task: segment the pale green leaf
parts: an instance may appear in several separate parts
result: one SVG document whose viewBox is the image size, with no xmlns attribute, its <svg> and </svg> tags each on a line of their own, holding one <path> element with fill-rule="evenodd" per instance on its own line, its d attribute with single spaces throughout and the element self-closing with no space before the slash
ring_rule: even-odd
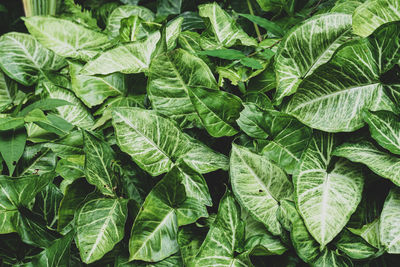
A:
<svg viewBox="0 0 400 267">
<path fill-rule="evenodd" d="M 166 27 L 166 35 L 167 49 L 170 50 L 174 49 L 176 45 L 178 37 L 179 37 L 181 30 L 182 25 L 184 18 L 180 17 L 177 18 L 169 22 Z"/>
<path fill-rule="evenodd" d="M 240 217 L 240 209 L 233 196 L 228 190 L 221 200 L 219 205 L 217 217 L 213 224 L 212 224 L 208 233 L 195 258 L 194 266 L 211 267 L 218 266 L 225 267 L 253 266 L 247 256 L 235 255 L 235 252 L 240 248 L 236 247 L 244 241 L 244 224 Z"/>
<path fill-rule="evenodd" d="M 297 92 L 286 107 L 286 111 L 310 127 L 330 132 L 351 131 L 361 128 L 364 124 L 361 112 L 363 108 L 375 110 L 379 110 L 382 103 L 382 92 L 383 88 L 379 76 L 392 67 L 400 55 L 397 52 L 400 47 L 400 22 L 385 25 L 376 30 L 370 37 L 349 42 L 340 47 L 329 62 L 319 67 L 301 83 Z"/>
<path fill-rule="evenodd" d="M 399 254 L 400 252 L 400 189 L 397 187 L 391 189 L 385 201 L 380 220 L 380 238 L 382 243 L 387 249 L 388 253 Z"/>
<path fill-rule="evenodd" d="M 1 71 L 0 72 L 0 112 L 2 111 L 10 105 L 14 101 L 17 91 L 16 93 L 17 87 L 17 83 L 16 83 L 12 81 Z"/>
<path fill-rule="evenodd" d="M 275 66 L 277 78 L 277 90 L 275 96 L 275 103 L 280 104 L 283 98 L 296 92 L 298 85 L 304 78 L 312 74 L 317 67 L 325 63 L 330 59 L 337 48 L 352 36 L 351 29 L 351 15 L 335 13 L 329 14 L 330 13 L 312 17 L 289 32 L 281 43 L 275 58 Z M 296 52 L 301 48 L 301 53 Z"/>
<path fill-rule="evenodd" d="M 193 88 L 205 88 L 218 89 L 214 76 L 208 66 L 199 58 L 182 49 L 178 49 L 157 56 L 151 63 L 149 71 L 149 79 L 147 89 L 148 95 L 154 109 L 160 113 L 176 120 L 183 126 L 186 124 L 196 123 L 199 119 L 189 97 L 189 91 Z"/>
<path fill-rule="evenodd" d="M 56 109 L 61 117 L 68 122 L 72 124 L 80 127 L 86 129 L 91 127 L 94 123 L 93 117 L 86 108 L 74 94 L 70 91 L 66 89 L 57 86 L 50 82 L 44 81 L 42 84 L 44 89 L 48 95 L 49 98 L 58 99 L 64 100 L 74 105 L 69 105 L 58 107 Z"/>
<path fill-rule="evenodd" d="M 32 36 L 24 33 L 11 32 L 3 35 L 0 38 L 0 66 L 7 75 L 18 82 L 28 86 L 35 84 L 39 77 L 41 71 L 58 70 L 66 65 L 66 61 L 61 57 L 56 55 L 51 51 L 47 49 Z M 2 96 L 9 100 L 13 98 L 14 93 L 12 93 L 14 89 L 10 88 L 8 91 L 4 80 L 2 83 Z"/>
<path fill-rule="evenodd" d="M 294 180 L 296 200 L 299 211 L 311 235 L 324 247 L 343 229 L 352 214 L 356 209 L 361 199 L 364 182 L 363 175 L 359 167 L 346 160 L 342 159 L 335 163 L 331 162 L 333 149 L 336 143 L 335 139 L 332 134 L 316 132 L 310 142 L 309 146 L 305 151 L 303 155 L 298 169 L 294 175 Z"/>
<path fill-rule="evenodd" d="M 245 148 L 233 144 L 230 161 L 230 176 L 232 188 L 235 195 L 238 200 L 245 209 L 249 211 L 251 215 L 259 221 L 265 224 L 266 228 L 274 235 L 279 235 L 281 232 L 281 227 L 277 217 L 277 213 L 281 199 L 291 198 L 293 191 L 293 187 L 283 170 L 263 156 L 258 155 Z"/>
<path fill-rule="evenodd" d="M 121 199 L 94 199 L 84 204 L 80 210 L 76 213 L 76 228 L 77 234 L 75 240 L 83 262 L 90 263 L 102 258 L 106 253 L 113 249 L 116 244 L 121 241 L 124 235 L 124 228 L 127 215 L 127 200 Z"/>
<path fill-rule="evenodd" d="M 353 13 L 353 29 L 354 33 L 359 35 L 365 37 L 369 35 L 377 28 L 383 24 L 388 22 L 400 20 L 400 2 L 397 0 L 369 0 L 360 5 Z"/>
<path fill-rule="evenodd" d="M 71 79 L 71 83 L 72 89 L 76 95 L 76 96 L 80 98 L 84 104 L 90 108 L 97 105 L 101 104 L 106 99 L 111 96 L 115 96 L 124 95 L 127 91 L 123 74 L 117 73 L 112 74 L 105 76 L 92 76 L 80 74 L 81 68 L 82 70 L 82 65 L 75 63 L 70 62 L 69 67 Z"/>
<path fill-rule="evenodd" d="M 240 112 L 243 108 L 240 98 L 224 91 L 198 87 L 193 87 L 188 90 L 190 99 L 202 122 L 207 131 L 211 136 L 216 137 L 230 136 L 234 135 L 238 132 L 235 128 L 236 119 L 240 117 Z"/>
<path fill-rule="evenodd" d="M 102 140 L 101 140 L 89 132 L 83 131 L 84 141 L 85 163 L 85 168 L 84 168 L 87 181 L 91 184 L 95 185 L 103 194 L 111 196 L 115 196 L 114 187 L 116 184 L 116 178 L 114 173 L 112 169 L 112 163 L 114 160 L 114 153 L 109 144 Z"/>
<path fill-rule="evenodd" d="M 38 16 L 31 16 L 33 17 L 24 18 L 25 24 L 29 32 L 45 47 L 52 50 L 57 54 L 64 57 L 79 59 L 86 61 L 94 57 L 108 43 L 108 39 L 105 34 L 91 30 L 83 26 L 67 20 L 52 17 Z"/>
<path fill-rule="evenodd" d="M 121 20 L 132 16 L 137 16 L 141 19 L 145 21 L 153 21 L 155 17 L 153 12 L 150 10 L 144 7 L 131 5 L 125 5 L 117 8 L 113 10 L 113 11 L 109 16 L 107 21 L 107 25 L 106 29 L 108 33 L 111 37 L 117 37 L 119 34 L 119 30 L 121 26 Z"/>
<path fill-rule="evenodd" d="M 387 149 L 391 152 L 395 154 L 400 154 L 400 122 L 398 116 L 391 112 L 387 111 L 379 111 L 375 112 L 365 111 L 364 115 L 364 119 L 369 126 L 370 132 L 372 137 L 383 147 Z"/>
<path fill-rule="evenodd" d="M 103 74 L 104 75 L 116 72 L 129 73 L 139 73 L 148 70 L 153 53 L 160 38 L 160 32 L 155 32 L 146 39 L 118 46 L 102 53 L 97 57 L 87 63 L 83 68 L 81 72 L 82 74 L 87 75 Z"/>
<path fill-rule="evenodd" d="M 233 18 L 215 2 L 211 4 L 204 4 L 199 6 L 199 15 L 204 18 L 208 20 L 210 25 L 209 30 L 214 36 L 217 42 L 226 47 L 230 47 L 238 43 L 248 46 L 255 46 L 258 44 L 254 38 L 250 37 L 238 26 Z"/>
<path fill-rule="evenodd" d="M 394 156 L 386 152 L 382 152 L 371 143 L 367 141 L 361 141 L 357 143 L 346 143 L 340 146 L 335 149 L 334 154 L 336 156 L 344 157 L 354 162 L 358 162 L 366 165 L 374 172 L 379 175 L 392 181 L 396 185 L 400 186 L 400 158 Z"/>
</svg>

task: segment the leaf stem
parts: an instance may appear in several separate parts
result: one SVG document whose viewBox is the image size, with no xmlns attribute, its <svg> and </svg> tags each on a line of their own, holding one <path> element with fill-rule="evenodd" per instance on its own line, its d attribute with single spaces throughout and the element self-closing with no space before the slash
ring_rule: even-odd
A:
<svg viewBox="0 0 400 267">
<path fill-rule="evenodd" d="M 257 36 L 260 43 L 262 41 L 262 37 L 258 26 L 257 24 L 253 22 L 254 27 L 257 34 Z M 250 12 L 250 14 L 254 16 L 254 13 L 250 0 L 247 0 L 247 4 Z"/>
</svg>

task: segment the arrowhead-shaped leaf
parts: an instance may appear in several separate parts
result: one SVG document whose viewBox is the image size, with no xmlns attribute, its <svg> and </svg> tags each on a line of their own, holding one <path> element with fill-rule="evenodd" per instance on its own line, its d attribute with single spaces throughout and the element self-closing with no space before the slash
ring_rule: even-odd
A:
<svg viewBox="0 0 400 267">
<path fill-rule="evenodd" d="M 310 142 L 309 146 L 303 155 L 297 171 L 294 175 L 295 194 L 298 208 L 307 228 L 313 237 L 324 247 L 343 229 L 352 214 L 356 209 L 361 199 L 364 182 L 363 175 L 360 168 L 346 160 L 340 160 L 335 163 L 331 162 L 333 149 L 336 143 L 334 136 L 330 134 L 316 132 Z"/>
<path fill-rule="evenodd" d="M 47 49 L 32 36 L 24 33 L 11 32 L 1 36 L 0 41 L 0 66 L 7 75 L 18 82 L 28 86 L 35 84 L 39 77 L 41 71 L 58 70 L 64 66 L 66 62 L 62 57 L 55 55 L 52 51 Z"/>
<path fill-rule="evenodd" d="M 282 169 L 264 157 L 254 153 L 245 148 L 233 144 L 230 161 L 230 175 L 233 192 L 244 208 L 249 211 L 251 215 L 259 221 L 263 223 L 272 234 L 277 235 L 281 234 L 281 227 L 277 217 L 277 212 L 279 208 L 280 199 L 291 198 L 293 191 L 293 186 Z"/>
<path fill-rule="evenodd" d="M 300 82 L 306 77 L 313 73 L 317 67 L 325 63 L 330 59 L 337 48 L 342 44 L 349 40 L 352 35 L 351 20 L 351 15 L 336 13 L 330 13 L 312 17 L 289 32 L 281 43 L 275 58 L 275 68 L 277 75 L 277 80 L 278 84 L 275 96 L 275 102 L 280 104 L 284 97 L 295 93 Z M 300 48 L 302 53 L 296 53 Z M 320 30 L 323 26 L 324 30 Z"/>
<path fill-rule="evenodd" d="M 52 50 L 57 54 L 64 57 L 68 57 L 86 61 L 94 57 L 108 43 L 108 39 L 105 34 L 91 30 L 81 25 L 75 23 L 71 21 L 58 18 L 42 16 L 34 16 L 30 17 L 24 18 L 25 24 L 29 32 L 45 47 Z"/>
<path fill-rule="evenodd" d="M 400 254 L 400 190 L 398 187 L 394 187 L 389 193 L 385 201 L 381 216 L 380 223 L 380 238 L 382 243 L 386 248 L 389 253 Z"/>
<path fill-rule="evenodd" d="M 76 213 L 76 229 L 77 233 L 75 238 L 82 260 L 86 263 L 91 263 L 101 258 L 115 246 L 124 237 L 124 228 L 127 215 L 127 200 L 121 199 L 94 199 L 84 204 L 80 210 Z"/>
</svg>

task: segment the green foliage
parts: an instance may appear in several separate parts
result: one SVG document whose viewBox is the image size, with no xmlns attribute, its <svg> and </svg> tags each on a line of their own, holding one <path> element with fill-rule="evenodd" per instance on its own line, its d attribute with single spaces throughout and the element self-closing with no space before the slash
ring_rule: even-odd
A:
<svg viewBox="0 0 400 267">
<path fill-rule="evenodd" d="M 8 19 L 16 17 L 17 8 L 3 19 L 5 26 L 0 41 L 0 266 L 168 266 L 172 267 L 235 266 L 397 266 L 400 252 L 400 6 L 398 0 L 303 0 L 223 0 L 214 2 L 187 0 L 96 0 L 82 1 L 62 0 L 57 16 L 23 16 L 24 29 Z M 0 15 L 7 14 L 12 4 L 0 4 Z"/>
</svg>

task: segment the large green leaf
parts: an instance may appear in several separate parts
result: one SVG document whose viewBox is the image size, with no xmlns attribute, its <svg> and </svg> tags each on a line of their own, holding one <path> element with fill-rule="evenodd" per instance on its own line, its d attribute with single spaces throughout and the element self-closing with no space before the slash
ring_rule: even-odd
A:
<svg viewBox="0 0 400 267">
<path fill-rule="evenodd" d="M 172 173 L 172 175 L 166 175 L 152 190 L 147 197 L 140 211 L 135 220 L 131 233 L 129 244 L 130 260 L 140 260 L 153 262 L 162 260 L 179 251 L 177 240 L 178 223 L 177 219 L 176 208 L 186 199 L 186 195 L 184 186 L 181 182 L 181 177 Z"/>
<path fill-rule="evenodd" d="M 200 143 L 195 141 L 187 135 L 183 133 L 173 121 L 159 115 L 155 111 L 136 108 L 124 108 L 115 108 L 113 114 L 113 125 L 116 131 L 117 143 L 123 152 L 128 153 L 140 167 L 152 175 L 156 176 L 169 171 L 173 167 L 176 162 L 183 161 L 196 171 L 201 173 L 209 172 L 221 168 L 226 170 L 226 157 L 220 154 L 215 152 L 206 146 Z"/>
<path fill-rule="evenodd" d="M 29 32 L 45 47 L 52 50 L 57 54 L 64 57 L 79 59 L 86 61 L 94 57 L 108 43 L 108 39 L 105 34 L 91 30 L 83 26 L 67 20 L 52 17 L 38 16 L 31 16 L 33 17 L 24 18 L 25 24 Z"/>
<path fill-rule="evenodd" d="M 95 188 L 87 183 L 85 179 L 77 179 L 67 186 L 65 190 L 64 195 L 59 207 L 58 218 L 58 223 L 57 227 L 58 231 L 60 231 L 69 224 L 74 217 L 75 212 L 80 206 L 82 204 L 86 202 L 91 199 L 91 194 Z"/>
<path fill-rule="evenodd" d="M 281 199 L 291 198 L 293 191 L 293 187 L 283 170 L 263 156 L 258 155 L 242 147 L 233 144 L 230 161 L 230 175 L 233 192 L 243 207 L 249 211 L 251 215 L 259 221 L 263 223 L 272 234 L 277 235 L 281 234 L 281 227 L 277 217 L 277 213 Z"/>
<path fill-rule="evenodd" d="M 65 236 L 54 241 L 55 242 L 34 258 L 32 262 L 26 266 L 28 267 L 40 266 L 53 267 L 66 267 L 70 266 L 70 249 L 75 233 L 74 229 L 69 232 Z"/>
<path fill-rule="evenodd" d="M 137 6 L 131 5 L 125 5 L 117 8 L 110 14 L 107 21 L 107 25 L 106 29 L 108 33 L 111 37 L 116 37 L 119 35 L 119 31 L 121 26 L 121 20 L 132 16 L 137 16 L 141 19 L 145 21 L 153 21 L 155 17 L 153 12 L 150 10 L 144 7 Z"/>
<path fill-rule="evenodd" d="M 400 55 L 397 51 L 400 47 L 400 22 L 384 25 L 376 30 L 370 37 L 349 42 L 340 47 L 329 62 L 319 67 L 309 76 L 302 81 L 297 92 L 286 107 L 286 111 L 308 126 L 330 132 L 353 131 L 364 126 L 361 109 L 367 108 L 379 111 L 382 100 L 382 84 L 379 77 L 393 66 Z"/>
<path fill-rule="evenodd" d="M 26 131 L 24 127 L 15 128 L 7 131 L 0 131 L 0 152 L 3 158 L 7 165 L 10 177 L 14 171 L 19 160 L 23 154 L 27 137 Z"/>
<path fill-rule="evenodd" d="M 388 22 L 400 20 L 400 4 L 398 0 L 370 0 L 357 7 L 353 14 L 353 29 L 354 33 L 359 35 L 365 37 L 369 35 L 377 28 L 383 24 Z"/>
<path fill-rule="evenodd" d="M 309 146 L 303 155 L 297 171 L 294 175 L 295 195 L 298 208 L 307 228 L 311 234 L 323 247 L 329 243 L 344 227 L 352 214 L 356 209 L 361 199 L 364 182 L 364 179 L 360 168 L 346 160 L 340 160 L 335 163 L 332 160 L 332 154 L 336 141 L 332 134 L 316 132 L 310 142 Z"/>
<path fill-rule="evenodd" d="M 71 80 L 72 89 L 78 97 L 82 100 L 84 104 L 90 108 L 97 105 L 101 104 L 107 98 L 111 96 L 115 96 L 124 95 L 127 91 L 125 81 L 123 74 L 117 73 L 105 76 L 92 76 L 80 74 L 82 67 L 80 64 L 71 62 L 69 65 Z"/>
<path fill-rule="evenodd" d="M 275 66 L 278 84 L 275 97 L 275 101 L 278 105 L 285 96 L 295 93 L 300 82 L 306 77 L 312 74 L 316 68 L 327 62 L 332 56 L 335 51 L 340 45 L 349 40 L 352 35 L 351 29 L 351 15 L 336 13 L 329 13 L 313 17 L 309 19 L 289 32 L 281 43 L 275 58 Z M 301 48 L 301 53 L 296 52 Z"/>
<path fill-rule="evenodd" d="M 338 239 L 335 243 L 335 245 L 339 250 L 343 252 L 348 256 L 353 259 L 360 260 L 371 258 L 378 252 L 378 249 L 374 247 L 369 244 L 361 237 L 352 233 L 346 229 L 339 235 Z"/>
<path fill-rule="evenodd" d="M 18 165 L 17 166 L 15 173 L 17 176 L 21 176 L 29 174 L 41 174 L 52 171 L 54 170 L 57 162 L 56 154 L 52 152 L 50 148 L 47 148 L 40 144 L 39 145 L 29 146 L 25 146 L 24 152 Z"/>
<path fill-rule="evenodd" d="M 106 253 L 113 249 L 116 244 L 121 241 L 124 235 L 124 228 L 127 215 L 127 200 L 121 199 L 94 199 L 84 204 L 80 210 L 76 213 L 76 228 L 77 234 L 75 239 L 82 259 L 85 263 L 90 263 L 102 258 Z"/>
<path fill-rule="evenodd" d="M 370 131 L 373 138 L 383 147 L 387 149 L 391 152 L 396 154 L 400 154 L 400 123 L 397 115 L 391 112 L 387 111 L 382 111 L 372 112 L 366 111 L 364 114 L 364 119 L 369 126 Z"/>
<path fill-rule="evenodd" d="M 160 32 L 156 32 L 150 35 L 149 35 L 147 39 L 121 45 L 106 51 L 102 53 L 97 57 L 85 65 L 80 73 L 87 75 L 103 74 L 104 75 L 116 72 L 129 73 L 139 73 L 147 70 L 150 64 L 152 55 L 160 38 Z"/>
<path fill-rule="evenodd" d="M 113 114 L 113 124 L 116 132 L 117 142 L 121 150 L 129 154 L 141 168 L 145 170 L 154 176 L 167 172 L 171 169 L 176 159 L 190 150 L 190 143 L 188 139 L 172 121 L 158 115 L 155 112 L 137 108 L 115 108 Z"/>
<path fill-rule="evenodd" d="M 116 178 L 114 173 L 112 169 L 112 163 L 114 160 L 114 153 L 109 144 L 102 140 L 101 140 L 89 132 L 83 131 L 84 141 L 85 163 L 85 173 L 87 181 L 91 184 L 95 185 L 103 194 L 111 196 L 115 196 L 114 187 L 116 184 Z"/>
<path fill-rule="evenodd" d="M 66 89 L 59 87 L 48 81 L 45 81 L 41 83 L 49 98 L 52 98 L 64 100 L 73 104 L 74 105 L 67 105 L 56 108 L 60 116 L 65 120 L 74 125 L 87 129 L 94 125 L 94 121 L 93 116 L 74 94 L 70 91 Z"/>
<path fill-rule="evenodd" d="M 232 136 L 238 132 L 234 127 L 236 119 L 240 117 L 240 112 L 243 108 L 240 98 L 232 94 L 223 91 L 198 87 L 189 88 L 189 96 L 204 126 L 209 134 L 214 137 Z"/>
<path fill-rule="evenodd" d="M 389 193 L 385 201 L 381 216 L 380 223 L 380 238 L 382 243 L 385 247 L 389 253 L 400 254 L 400 194 L 400 190 L 398 187 L 394 187 Z"/>
<path fill-rule="evenodd" d="M 40 175 L 31 175 L 19 177 L 0 176 L 0 196 L 1 202 L 0 209 L 7 210 L 14 210 L 19 207 L 26 206 L 35 198 L 36 194 L 46 187 L 53 179 L 55 175 L 54 171 Z"/>
<path fill-rule="evenodd" d="M 238 26 L 233 18 L 215 2 L 211 4 L 205 4 L 198 6 L 199 10 L 199 15 L 204 18 L 206 18 L 209 23 L 209 30 L 214 36 L 216 41 L 223 46 L 230 47 L 238 43 L 248 46 L 255 46 L 258 44 L 254 38 L 250 37 Z"/>
<path fill-rule="evenodd" d="M 192 88 L 205 88 L 218 89 L 214 76 L 208 66 L 199 58 L 182 49 L 178 49 L 157 56 L 151 63 L 149 71 L 149 79 L 147 89 L 148 95 L 154 109 L 163 114 L 176 120 L 183 126 L 199 120 L 188 94 Z"/>
<path fill-rule="evenodd" d="M 357 143 L 346 143 L 340 146 L 335 149 L 334 154 L 336 156 L 344 157 L 354 162 L 358 162 L 366 165 L 374 172 L 379 175 L 392 181 L 396 185 L 400 186 L 400 158 L 394 156 L 386 152 L 381 151 L 377 148 L 371 143 L 367 141 L 361 141 Z"/>
<path fill-rule="evenodd" d="M 220 266 L 222 267 L 227 266 L 231 267 L 248 266 L 253 266 L 246 255 L 238 255 L 234 252 L 241 250 L 240 246 L 244 240 L 244 224 L 240 217 L 240 209 L 233 196 L 228 190 L 221 200 L 219 205 L 217 217 L 213 224 L 211 226 L 209 231 L 194 260 L 194 266 L 202 266 L 207 267 Z"/>
<path fill-rule="evenodd" d="M 52 51 L 47 49 L 34 38 L 30 35 L 22 33 L 11 32 L 1 36 L 0 39 L 0 66 L 5 73 L 13 79 L 25 85 L 29 86 L 36 83 L 41 72 L 41 71 L 58 70 L 64 66 L 66 62 L 62 57 L 55 55 Z M 10 99 L 13 94 L 5 93 Z M 6 87 L 2 87 L 2 91 L 7 89 Z"/>
</svg>

